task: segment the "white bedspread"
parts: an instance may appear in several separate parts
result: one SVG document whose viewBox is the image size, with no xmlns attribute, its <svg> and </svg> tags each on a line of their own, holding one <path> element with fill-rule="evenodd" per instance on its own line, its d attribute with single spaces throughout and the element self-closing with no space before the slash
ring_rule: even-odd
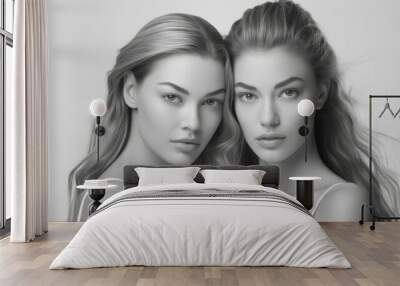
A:
<svg viewBox="0 0 400 286">
<path fill-rule="evenodd" d="M 229 191 L 250 190 L 260 190 L 281 196 L 297 202 L 294 198 L 277 189 L 251 185 L 213 184 L 181 184 L 177 185 L 151 186 L 135 187 L 116 194 L 105 201 L 100 207 L 98 213 L 89 218 L 72 240 L 50 265 L 50 269 L 104 267 L 135 265 L 160 266 L 215 265 L 224 266 L 282 266 L 350 268 L 350 264 L 313 217 L 291 205 L 272 200 L 265 200 L 261 198 L 213 197 L 158 198 L 115 201 L 134 192 L 173 190 L 201 190 L 213 188 Z"/>
</svg>

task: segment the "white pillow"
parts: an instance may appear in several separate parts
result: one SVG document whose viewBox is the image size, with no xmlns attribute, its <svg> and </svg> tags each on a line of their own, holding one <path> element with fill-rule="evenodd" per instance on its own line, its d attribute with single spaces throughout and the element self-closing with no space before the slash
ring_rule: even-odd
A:
<svg viewBox="0 0 400 286">
<path fill-rule="evenodd" d="M 158 168 L 136 167 L 135 170 L 139 177 L 138 186 L 151 185 L 176 184 L 191 183 L 195 183 L 193 179 L 195 178 L 200 169 L 199 167 L 192 167 L 170 168 Z"/>
<path fill-rule="evenodd" d="M 205 183 L 229 183 L 242 184 L 257 185 L 261 185 L 263 177 L 266 172 L 262 170 L 226 170 L 210 169 L 206 169 L 201 171 L 200 172 L 205 179 Z"/>
</svg>

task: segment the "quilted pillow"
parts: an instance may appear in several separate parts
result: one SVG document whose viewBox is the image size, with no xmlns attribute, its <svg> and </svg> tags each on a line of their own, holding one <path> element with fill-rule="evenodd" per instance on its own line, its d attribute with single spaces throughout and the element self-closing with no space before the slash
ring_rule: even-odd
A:
<svg viewBox="0 0 400 286">
<path fill-rule="evenodd" d="M 151 185 L 176 184 L 193 183 L 196 176 L 200 169 L 199 167 L 192 167 L 170 168 L 158 168 L 136 167 L 135 170 L 139 177 L 138 186 Z"/>
<path fill-rule="evenodd" d="M 205 183 L 233 183 L 240 184 L 257 185 L 261 185 L 262 179 L 266 172 L 262 170 L 227 170 L 209 169 L 205 169 L 200 171 L 200 172 L 204 178 Z"/>
</svg>

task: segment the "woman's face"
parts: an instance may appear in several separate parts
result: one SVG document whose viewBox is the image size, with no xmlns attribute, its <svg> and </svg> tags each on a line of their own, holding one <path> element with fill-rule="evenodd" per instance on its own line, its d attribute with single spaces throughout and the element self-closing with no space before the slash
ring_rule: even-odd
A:
<svg viewBox="0 0 400 286">
<path fill-rule="evenodd" d="M 235 81 L 235 110 L 238 120 L 247 143 L 260 160 L 269 163 L 277 163 L 287 159 L 303 146 L 305 138 L 300 135 L 298 130 L 304 123 L 304 118 L 297 113 L 297 105 L 299 101 L 306 98 L 311 100 L 315 103 L 318 92 L 316 80 L 311 67 L 301 55 L 282 46 L 268 50 L 259 49 L 244 51 L 235 61 L 234 69 Z M 309 121 L 310 132 L 313 127 L 313 116 Z"/>
<path fill-rule="evenodd" d="M 222 114 L 222 106 L 225 96 L 224 69 L 223 64 L 211 58 L 187 54 L 189 55 L 173 55 L 156 62 L 151 71 L 135 89 L 136 95 L 136 114 L 134 119 L 143 143 L 162 164 L 172 164 L 177 165 L 192 164 L 202 152 L 214 134 L 220 123 Z"/>
</svg>

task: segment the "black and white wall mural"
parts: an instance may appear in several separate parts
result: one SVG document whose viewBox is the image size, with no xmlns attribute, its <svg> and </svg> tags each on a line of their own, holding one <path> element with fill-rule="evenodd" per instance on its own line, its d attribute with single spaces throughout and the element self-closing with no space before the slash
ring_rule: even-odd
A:
<svg viewBox="0 0 400 286">
<path fill-rule="evenodd" d="M 359 215 L 361 205 L 368 202 L 369 172 L 369 94 L 400 94 L 399 68 L 400 60 L 400 40 L 398 36 L 400 2 L 393 0 L 370 0 L 332 1 L 307 0 L 273 2 L 257 1 L 191 1 L 176 0 L 170 1 L 86 0 L 82 1 L 54 0 L 49 2 L 50 72 L 49 101 L 49 125 L 50 167 L 49 220 L 86 220 L 89 201 L 86 191 L 75 188 L 87 179 L 113 178 L 118 187 L 107 192 L 106 197 L 122 190 L 122 174 L 124 165 L 183 166 L 195 164 L 220 165 L 277 165 L 280 170 L 280 189 L 295 196 L 295 184 L 289 177 L 302 176 L 322 178 L 314 182 L 316 213 L 319 220 L 351 220 Z M 374 203 L 379 216 L 400 216 L 399 162 L 400 158 L 400 98 L 381 98 L 374 101 L 371 115 L 373 122 L 374 152 L 372 156 Z M 95 132 L 96 120 L 93 114 L 98 114 L 105 133 L 98 138 Z"/>
</svg>

